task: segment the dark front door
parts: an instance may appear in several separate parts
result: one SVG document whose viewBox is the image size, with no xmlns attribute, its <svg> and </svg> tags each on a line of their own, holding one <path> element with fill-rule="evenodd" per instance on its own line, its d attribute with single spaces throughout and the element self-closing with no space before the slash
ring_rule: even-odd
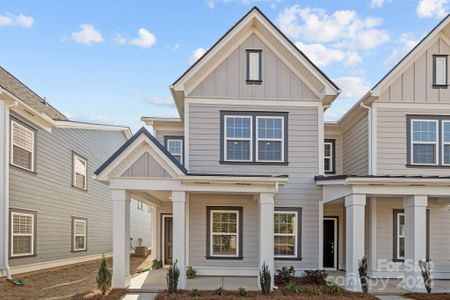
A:
<svg viewBox="0 0 450 300">
<path fill-rule="evenodd" d="M 323 264 L 324 268 L 336 268 L 336 260 L 335 262 L 337 256 L 335 251 L 337 251 L 337 247 L 336 234 L 337 230 L 336 226 L 336 219 L 324 219 L 323 232 L 323 245 L 324 249 L 323 254 Z"/>
<path fill-rule="evenodd" d="M 164 264 L 168 264 L 166 265 L 172 264 L 172 253 L 173 247 L 172 249 L 173 241 L 173 218 L 170 216 L 166 216 L 162 219 L 164 219 Z"/>
</svg>

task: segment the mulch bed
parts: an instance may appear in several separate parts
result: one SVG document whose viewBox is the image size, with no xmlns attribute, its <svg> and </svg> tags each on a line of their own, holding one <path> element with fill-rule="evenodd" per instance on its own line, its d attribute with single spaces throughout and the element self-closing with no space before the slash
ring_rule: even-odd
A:
<svg viewBox="0 0 450 300">
<path fill-rule="evenodd" d="M 404 296 L 412 299 L 421 300 L 450 300 L 450 293 L 433 293 L 429 294 L 421 293 L 406 293 L 408 294 L 404 294 Z"/>
<path fill-rule="evenodd" d="M 126 290 L 122 289 L 118 289 L 110 291 L 107 295 L 103 296 L 100 291 L 96 290 L 78 294 L 73 296 L 70 300 L 117 300 L 121 298 L 123 296 L 127 294 Z"/>
</svg>

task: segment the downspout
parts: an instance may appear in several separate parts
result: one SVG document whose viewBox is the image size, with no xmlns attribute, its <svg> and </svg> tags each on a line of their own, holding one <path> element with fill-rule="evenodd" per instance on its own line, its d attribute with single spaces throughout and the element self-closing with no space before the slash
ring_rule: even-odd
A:
<svg viewBox="0 0 450 300">
<path fill-rule="evenodd" d="M 368 110 L 368 175 L 373 175 L 372 168 L 372 109 L 371 107 L 366 105 L 362 102 L 361 101 L 360 106 Z"/>
</svg>

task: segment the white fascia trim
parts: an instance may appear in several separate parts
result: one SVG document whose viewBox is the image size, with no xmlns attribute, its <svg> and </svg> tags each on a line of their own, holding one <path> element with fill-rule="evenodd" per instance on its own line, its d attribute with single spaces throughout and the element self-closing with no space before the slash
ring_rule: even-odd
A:
<svg viewBox="0 0 450 300">
<path fill-rule="evenodd" d="M 302 107 L 319 107 L 323 105 L 320 99 L 314 100 L 315 99 L 305 100 L 281 99 L 268 99 L 242 98 L 233 98 L 209 97 L 205 98 L 201 97 L 185 97 L 185 103 L 200 104 L 211 104 L 234 105 L 250 105 L 267 106 Z"/>
<path fill-rule="evenodd" d="M 123 131 L 125 135 L 126 135 L 128 139 L 132 137 L 132 135 L 131 131 L 129 127 L 120 126 L 116 126 L 100 124 L 85 123 L 81 122 L 73 121 L 54 121 L 55 125 L 55 127 L 60 128 L 84 129 L 98 130 L 113 131 Z"/>
<path fill-rule="evenodd" d="M 74 258 L 69 258 L 40 263 L 30 264 L 19 266 L 11 267 L 11 274 L 20 274 L 25 273 L 32 272 L 45 269 L 58 267 L 65 266 L 72 264 L 82 263 L 102 258 L 102 254 L 94 254 L 96 255 L 91 255 L 78 257 Z M 106 258 L 112 257 L 112 252 L 104 254 Z"/>
<path fill-rule="evenodd" d="M 415 103 L 405 102 L 397 103 L 382 102 L 378 102 L 373 104 L 378 108 L 401 109 L 415 109 L 419 110 L 427 109 L 446 110 L 450 110 L 450 104 L 446 103 Z M 414 112 L 414 114 L 427 114 L 429 115 L 431 113 L 419 112 L 421 111 L 417 112 Z M 445 113 L 441 112 L 439 112 L 440 115 L 444 114 L 445 116 Z"/>
<path fill-rule="evenodd" d="M 226 183 L 227 184 L 231 183 L 233 184 L 237 183 L 242 184 L 257 184 L 259 185 L 264 184 L 271 185 L 276 183 L 281 184 L 285 184 L 288 180 L 288 178 L 280 177 L 281 178 L 269 177 L 243 177 L 235 176 L 237 177 L 231 176 L 184 176 L 179 179 L 183 182 L 205 182 L 222 184 Z"/>
<path fill-rule="evenodd" d="M 153 117 L 144 117 L 144 116 L 140 118 L 141 121 L 145 123 L 145 125 L 152 126 L 153 126 L 155 122 L 162 123 L 180 123 L 182 119 L 178 118 L 171 118 Z"/>
<path fill-rule="evenodd" d="M 450 186 L 450 178 L 410 178 L 382 177 L 378 178 L 368 177 L 349 177 L 351 178 L 332 180 L 320 180 L 315 183 L 318 185 L 324 186 L 339 185 L 390 185 L 411 186 L 409 185 L 426 187 L 429 186 Z"/>
</svg>

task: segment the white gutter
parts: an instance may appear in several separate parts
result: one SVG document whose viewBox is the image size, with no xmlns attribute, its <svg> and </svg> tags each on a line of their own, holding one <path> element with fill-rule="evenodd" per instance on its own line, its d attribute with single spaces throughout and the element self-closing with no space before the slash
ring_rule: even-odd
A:
<svg viewBox="0 0 450 300">
<path fill-rule="evenodd" d="M 371 107 L 366 105 L 362 102 L 361 101 L 360 106 L 368 110 L 368 174 L 371 175 L 375 175 L 373 174 L 372 165 L 372 109 Z"/>
</svg>

